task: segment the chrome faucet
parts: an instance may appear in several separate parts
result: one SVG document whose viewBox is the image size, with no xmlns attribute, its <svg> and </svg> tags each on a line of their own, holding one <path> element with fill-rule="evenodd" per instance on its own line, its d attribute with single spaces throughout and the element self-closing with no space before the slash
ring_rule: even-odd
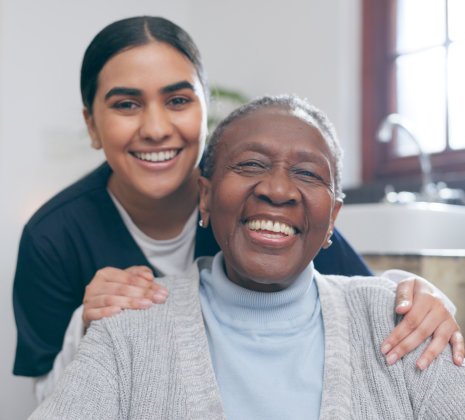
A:
<svg viewBox="0 0 465 420">
<path fill-rule="evenodd" d="M 409 137 L 417 147 L 422 176 L 422 183 L 420 192 L 424 198 L 431 198 L 426 201 L 435 201 L 431 199 L 434 194 L 435 186 L 432 181 L 430 156 L 423 150 L 408 121 L 400 115 L 395 113 L 391 113 L 381 123 L 377 132 L 377 140 L 384 143 L 391 141 L 394 127 L 396 126 L 402 129 Z"/>
<path fill-rule="evenodd" d="M 419 195 L 409 192 L 402 192 L 396 193 L 391 185 L 386 187 L 386 195 L 384 201 L 394 203 L 420 201 L 465 204 L 465 194 L 463 190 L 457 189 L 450 189 L 443 181 L 436 184 L 432 181 L 432 168 L 429 154 L 424 151 L 413 130 L 410 123 L 398 113 L 393 113 L 386 116 L 381 123 L 377 131 L 376 135 L 378 142 L 387 143 L 392 140 L 395 125 L 404 131 L 417 147 L 422 176 L 422 183 Z"/>
</svg>

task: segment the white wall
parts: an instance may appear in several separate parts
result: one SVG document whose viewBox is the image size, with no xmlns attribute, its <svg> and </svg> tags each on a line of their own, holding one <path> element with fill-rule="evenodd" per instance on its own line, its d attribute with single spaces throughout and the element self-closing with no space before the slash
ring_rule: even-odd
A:
<svg viewBox="0 0 465 420">
<path fill-rule="evenodd" d="M 16 336 L 11 304 L 11 291 L 19 236 L 23 225 L 34 210 L 51 195 L 93 167 L 102 159 L 102 155 L 90 149 L 82 120 L 78 81 L 80 62 L 86 46 L 97 31 L 110 22 L 123 17 L 141 14 L 161 15 L 170 18 L 185 28 L 197 42 L 202 52 L 211 82 L 238 89 L 252 96 L 267 93 L 296 93 L 309 99 L 327 112 L 335 124 L 346 150 L 345 186 L 359 183 L 359 38 L 360 9 L 359 0 L 238 0 L 234 1 L 178 0 L 171 2 L 159 0 L 140 0 L 133 2 L 118 0 L 0 0 L 0 188 L 3 198 L 0 208 L 1 238 L 0 269 L 0 333 L 3 343 L 0 352 L 0 419 L 24 419 L 33 408 L 30 380 L 11 376 Z"/>
</svg>

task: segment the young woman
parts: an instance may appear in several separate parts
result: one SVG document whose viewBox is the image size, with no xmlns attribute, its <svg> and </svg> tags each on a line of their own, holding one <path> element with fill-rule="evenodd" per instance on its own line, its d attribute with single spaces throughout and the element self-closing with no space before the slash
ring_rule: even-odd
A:
<svg viewBox="0 0 465 420">
<path fill-rule="evenodd" d="M 24 228 L 19 250 L 13 297 L 18 336 L 14 374 L 47 378 L 53 383 L 60 372 L 59 365 L 50 373 L 58 353 L 71 342 L 72 349 L 82 334 L 82 321 L 87 328 L 91 321 L 118 313 L 123 308 L 147 308 L 154 302 L 164 302 L 167 290 L 153 282 L 155 276 L 182 273 L 197 256 L 216 254 L 218 248 L 210 230 L 197 229 L 199 163 L 204 149 L 206 133 L 206 105 L 208 94 L 205 75 L 197 48 L 187 33 L 171 22 L 159 17 L 135 17 L 112 23 L 97 35 L 86 50 L 81 71 L 81 88 L 85 119 L 94 149 L 104 149 L 107 161 L 100 167 L 47 202 L 31 219 Z M 409 282 L 399 293 L 400 311 L 409 311 L 408 317 L 387 340 L 384 352 L 399 358 L 422 342 L 434 329 L 436 337 L 423 358 L 425 366 L 439 353 L 458 327 L 440 300 L 432 296 L 430 287 L 421 282 Z M 370 273 L 364 263 L 336 230 L 332 237 L 333 245 L 315 258 L 315 266 L 322 273 L 353 275 Z M 76 341 L 71 333 L 63 339 L 74 310 L 84 304 Z M 462 357 L 463 347 L 459 336 L 454 336 L 458 358 Z M 413 309 L 411 303 L 414 288 L 418 288 Z"/>
<path fill-rule="evenodd" d="M 263 98 L 241 108 L 222 123 L 212 136 L 201 186 L 200 210 L 203 226 L 211 225 L 222 251 L 214 257 L 201 257 L 186 274 L 159 280 L 170 288 L 170 297 L 164 305 L 155 305 L 146 311 L 128 311 L 92 324 L 75 359 L 66 370 L 52 395 L 32 414 L 31 419 L 226 419 L 436 419 L 460 420 L 465 410 L 465 368 L 453 365 L 450 351 L 443 352 L 428 370 L 418 371 L 412 358 L 419 357 L 424 344 L 395 366 L 388 366 L 378 347 L 396 323 L 394 284 L 386 278 L 329 276 L 315 272 L 312 261 L 322 247 L 329 247 L 335 220 L 342 204 L 341 175 L 341 153 L 335 133 L 326 117 L 314 107 L 293 97 Z"/>
</svg>

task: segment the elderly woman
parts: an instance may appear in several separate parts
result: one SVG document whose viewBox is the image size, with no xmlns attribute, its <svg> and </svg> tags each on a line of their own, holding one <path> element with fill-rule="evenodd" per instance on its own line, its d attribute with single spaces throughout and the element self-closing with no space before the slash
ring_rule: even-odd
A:
<svg viewBox="0 0 465 420">
<path fill-rule="evenodd" d="M 201 226 L 211 225 L 222 252 L 213 257 L 200 258 L 186 275 L 159 279 L 171 289 L 168 301 L 144 311 L 132 310 L 92 323 L 75 359 L 68 368 L 53 393 L 32 415 L 32 419 L 151 419 L 155 418 L 172 419 L 283 419 L 317 418 L 326 419 L 461 419 L 465 410 L 465 369 L 454 365 L 449 348 L 439 356 L 428 369 L 421 371 L 414 364 L 426 343 L 393 365 L 388 365 L 379 350 L 382 342 L 398 321 L 395 312 L 395 285 L 385 278 L 324 276 L 314 270 L 312 261 L 320 249 L 331 245 L 330 237 L 342 202 L 341 179 L 341 152 L 332 126 L 322 112 L 292 96 L 259 99 L 239 109 L 223 121 L 212 136 L 201 184 Z"/>
</svg>

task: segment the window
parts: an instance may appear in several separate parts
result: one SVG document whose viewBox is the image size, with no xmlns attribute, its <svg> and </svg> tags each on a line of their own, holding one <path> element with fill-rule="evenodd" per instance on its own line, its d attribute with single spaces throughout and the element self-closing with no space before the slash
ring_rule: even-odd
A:
<svg viewBox="0 0 465 420">
<path fill-rule="evenodd" d="M 363 63 L 362 86 L 363 181 L 374 181 L 389 178 L 415 176 L 419 171 L 416 146 L 403 130 L 397 130 L 391 142 L 384 144 L 377 142 L 376 133 L 380 123 L 389 113 L 398 113 L 409 123 L 424 151 L 430 153 L 434 173 L 461 173 L 465 175 L 465 27 L 465 0 L 363 0 Z"/>
</svg>

